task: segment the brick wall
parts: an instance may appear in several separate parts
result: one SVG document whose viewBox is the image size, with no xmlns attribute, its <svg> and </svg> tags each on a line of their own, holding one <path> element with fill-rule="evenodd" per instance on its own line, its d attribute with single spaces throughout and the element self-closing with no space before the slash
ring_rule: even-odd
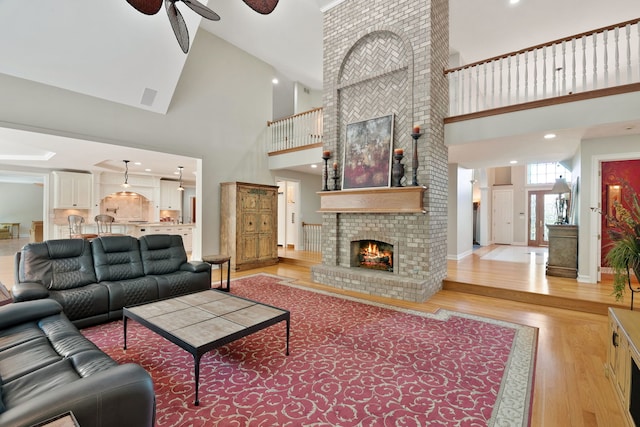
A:
<svg viewBox="0 0 640 427">
<path fill-rule="evenodd" d="M 323 214 L 322 264 L 311 269 L 315 281 L 342 288 L 422 302 L 440 289 L 446 273 L 447 186 L 448 172 L 443 122 L 448 110 L 448 85 L 443 73 L 448 61 L 448 0 L 405 0 L 390 2 L 383 0 L 347 0 L 324 14 L 324 145 L 342 161 L 346 124 L 390 114 L 394 115 L 393 147 L 405 150 L 405 185 L 411 185 L 412 172 L 412 139 L 410 135 L 413 124 L 419 124 L 424 134 L 418 142 L 418 155 L 417 181 L 428 188 L 423 199 L 427 214 L 361 214 L 355 213 Z M 398 265 L 395 273 L 377 272 L 350 268 L 350 241 L 364 235 L 377 240 L 397 242 Z"/>
</svg>

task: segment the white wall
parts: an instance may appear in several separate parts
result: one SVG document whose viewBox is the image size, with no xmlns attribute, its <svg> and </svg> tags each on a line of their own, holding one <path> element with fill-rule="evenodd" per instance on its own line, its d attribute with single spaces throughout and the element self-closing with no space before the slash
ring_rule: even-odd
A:
<svg viewBox="0 0 640 427">
<path fill-rule="evenodd" d="M 526 177 L 526 166 L 515 166 L 511 168 L 511 178 L 514 192 L 513 195 L 513 245 L 528 245 L 528 224 L 527 217 L 528 213 L 527 204 Z"/>
<path fill-rule="evenodd" d="M 296 83 L 287 78 L 281 74 L 277 74 L 278 82 L 277 84 L 273 84 L 273 116 L 271 120 L 276 120 L 296 114 L 294 101 L 295 87 Z"/>
<path fill-rule="evenodd" d="M 197 196 L 202 205 L 198 233 L 202 233 L 202 253 L 216 253 L 219 247 L 219 182 L 240 181 L 273 184 L 274 180 L 267 167 L 267 155 L 262 140 L 266 122 L 272 118 L 272 67 L 228 43 L 204 31 L 198 31 L 167 114 L 163 115 L 138 109 L 5 75 L 0 75 L 0 91 L 2 98 L 0 105 L 0 125 L 8 127 L 44 132 L 188 156 L 202 159 L 200 174 L 197 178 L 200 187 Z M 220 58 L 224 58 L 224 67 L 220 63 Z"/>
<path fill-rule="evenodd" d="M 448 215 L 447 254 L 448 259 L 458 260 L 468 255 L 470 255 L 473 249 L 473 203 L 472 194 L 473 186 L 471 181 L 473 177 L 473 170 L 461 168 L 454 164 L 449 164 Z"/>
<path fill-rule="evenodd" d="M 20 237 L 28 237 L 32 221 L 39 221 L 43 220 L 43 189 L 42 185 L 36 184 L 26 184 L 0 183 L 0 191 L 3 201 L 0 205 L 0 222 L 20 223 Z"/>
<path fill-rule="evenodd" d="M 316 108 L 323 106 L 322 99 L 322 91 L 318 90 L 314 90 L 296 81 L 294 88 L 294 104 L 295 114 L 301 113 Z"/>
</svg>

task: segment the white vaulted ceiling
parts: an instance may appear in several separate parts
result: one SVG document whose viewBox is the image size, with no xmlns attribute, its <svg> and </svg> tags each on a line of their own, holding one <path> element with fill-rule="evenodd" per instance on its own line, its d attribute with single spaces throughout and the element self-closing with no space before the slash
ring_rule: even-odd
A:
<svg viewBox="0 0 640 427">
<path fill-rule="evenodd" d="M 30 80 L 162 114 L 170 111 L 172 97 L 187 57 L 180 49 L 170 26 L 164 7 L 154 16 L 140 14 L 124 0 L 66 0 L 48 1 L 2 0 L 0 4 L 0 73 Z M 640 13 L 637 0 L 521 0 L 517 6 L 510 5 L 508 0 L 450 0 L 450 45 L 467 63 L 637 17 Z M 220 22 L 212 22 L 202 19 L 183 4 L 177 3 L 186 21 L 192 43 L 198 31 L 209 31 L 273 66 L 276 72 L 314 89 L 322 89 L 322 9 L 341 0 L 281 0 L 271 15 L 258 15 L 240 0 L 202 0 L 222 17 Z M 12 145 L 3 144 L 11 135 L 0 131 L 0 154 Z M 123 158 L 120 152 L 117 158 L 91 159 L 93 163 Z M 44 148 L 33 146 L 34 154 Z M 77 169 L 83 169 L 83 164 L 76 164 Z M 147 102 L 154 93 L 153 102 Z"/>
</svg>

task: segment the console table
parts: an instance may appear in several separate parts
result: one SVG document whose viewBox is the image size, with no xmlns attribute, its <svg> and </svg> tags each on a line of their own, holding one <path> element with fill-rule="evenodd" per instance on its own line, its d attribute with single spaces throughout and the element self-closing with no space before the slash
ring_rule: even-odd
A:
<svg viewBox="0 0 640 427">
<path fill-rule="evenodd" d="M 577 278 L 578 266 L 578 226 L 574 225 L 556 225 L 546 224 L 549 231 L 549 239 L 548 260 L 546 270 L 546 275 L 573 278 Z"/>
</svg>

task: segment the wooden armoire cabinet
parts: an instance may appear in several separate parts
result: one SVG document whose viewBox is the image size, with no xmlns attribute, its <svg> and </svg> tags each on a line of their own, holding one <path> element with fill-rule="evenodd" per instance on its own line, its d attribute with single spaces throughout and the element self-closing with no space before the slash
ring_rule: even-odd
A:
<svg viewBox="0 0 640 427">
<path fill-rule="evenodd" d="M 221 215 L 220 248 L 221 252 L 231 256 L 231 269 L 239 271 L 278 263 L 277 233 L 277 222 L 278 202 L 277 195 L 278 187 L 274 186 L 239 182 L 226 182 L 221 184 Z"/>
</svg>

